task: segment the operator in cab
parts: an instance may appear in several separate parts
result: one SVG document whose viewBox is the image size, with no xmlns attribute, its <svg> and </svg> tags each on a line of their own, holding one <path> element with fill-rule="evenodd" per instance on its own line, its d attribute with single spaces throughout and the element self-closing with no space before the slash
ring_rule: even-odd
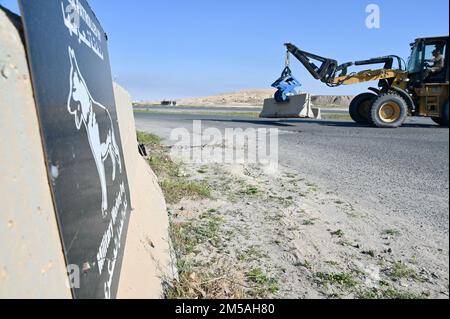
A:
<svg viewBox="0 0 450 319">
<path fill-rule="evenodd" d="M 427 77 L 438 73 L 444 69 L 445 63 L 444 58 L 442 54 L 440 49 L 436 48 L 432 53 L 433 54 L 433 58 L 432 59 L 427 61 L 433 63 L 427 67 L 426 73 Z"/>
</svg>

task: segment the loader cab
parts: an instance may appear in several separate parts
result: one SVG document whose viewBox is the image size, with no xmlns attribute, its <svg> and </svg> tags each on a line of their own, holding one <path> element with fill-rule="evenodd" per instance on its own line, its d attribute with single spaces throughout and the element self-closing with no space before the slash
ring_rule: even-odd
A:
<svg viewBox="0 0 450 319">
<path fill-rule="evenodd" d="M 449 36 L 445 37 L 423 38 L 417 40 L 411 44 L 412 53 L 408 61 L 408 71 L 411 83 L 415 88 L 425 83 L 448 83 L 449 79 Z M 433 54 L 434 50 L 438 50 L 444 59 L 444 67 L 437 72 L 429 72 L 432 66 Z"/>
</svg>

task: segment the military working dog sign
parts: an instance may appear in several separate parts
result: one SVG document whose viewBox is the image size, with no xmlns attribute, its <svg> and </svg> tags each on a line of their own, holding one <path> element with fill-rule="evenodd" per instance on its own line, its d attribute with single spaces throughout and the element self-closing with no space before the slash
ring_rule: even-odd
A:
<svg viewBox="0 0 450 319">
<path fill-rule="evenodd" d="M 79 269 L 68 275 L 80 276 L 71 280 L 74 296 L 78 298 L 112 298 L 116 296 L 131 204 L 117 117 L 107 45 L 107 38 L 98 20 L 85 0 L 20 0 L 35 96 L 42 132 L 50 180 L 67 262 L 69 269 Z"/>
</svg>

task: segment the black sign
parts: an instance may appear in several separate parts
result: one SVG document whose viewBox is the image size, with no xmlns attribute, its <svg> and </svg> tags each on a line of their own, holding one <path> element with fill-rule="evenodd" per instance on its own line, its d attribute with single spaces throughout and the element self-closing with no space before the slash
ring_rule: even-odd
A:
<svg viewBox="0 0 450 319">
<path fill-rule="evenodd" d="M 75 298 L 112 298 L 116 296 L 129 216 L 131 209 L 129 190 L 118 124 L 107 45 L 106 35 L 94 14 L 85 0 L 20 0 L 36 101 L 39 115 L 52 190 L 74 294 Z"/>
</svg>

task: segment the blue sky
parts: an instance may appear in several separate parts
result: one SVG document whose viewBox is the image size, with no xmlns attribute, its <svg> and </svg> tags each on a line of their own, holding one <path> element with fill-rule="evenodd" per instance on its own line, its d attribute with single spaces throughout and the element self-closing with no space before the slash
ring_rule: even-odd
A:
<svg viewBox="0 0 450 319">
<path fill-rule="evenodd" d="M 302 49 L 345 62 L 396 53 L 406 59 L 409 55 L 409 43 L 420 36 L 448 35 L 449 15 L 449 5 L 447 0 L 410 1 L 404 0 L 344 0 L 340 1 L 322 0 L 291 0 L 279 1 L 257 0 L 176 0 L 169 1 L 143 0 L 112 1 L 102 0 L 88 0 L 109 36 L 109 45 L 113 77 L 130 91 L 134 99 L 164 99 L 207 95 L 251 88 L 267 88 L 280 74 L 284 66 L 285 51 L 283 43 L 292 42 Z M 353 94 L 363 90 L 370 85 L 329 88 L 313 79 L 296 60 L 292 67 L 296 76 L 303 85 L 302 90 L 317 94 Z M 372 3 L 379 5 L 381 12 L 381 29 L 367 29 L 365 22 L 367 15 L 366 6 Z M 17 12 L 17 0 L 0 0 L 1 4 Z"/>
</svg>

